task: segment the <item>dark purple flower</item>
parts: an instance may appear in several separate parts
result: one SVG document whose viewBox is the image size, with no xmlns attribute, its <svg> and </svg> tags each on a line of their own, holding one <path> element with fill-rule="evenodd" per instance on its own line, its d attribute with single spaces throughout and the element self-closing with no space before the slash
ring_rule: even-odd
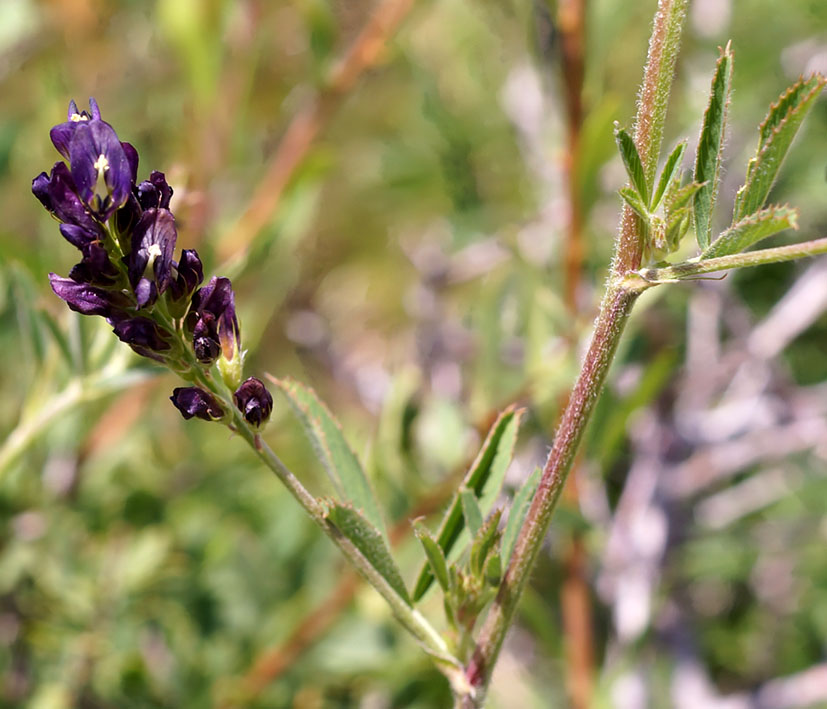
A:
<svg viewBox="0 0 827 709">
<path fill-rule="evenodd" d="M 145 211 L 141 216 L 132 233 L 131 248 L 127 261 L 129 280 L 136 294 L 138 308 L 144 307 L 154 301 L 157 296 L 165 291 L 171 281 L 172 273 L 172 258 L 177 236 L 174 218 L 170 210 L 153 208 Z M 150 268 L 153 277 L 147 277 Z"/>
<path fill-rule="evenodd" d="M 230 280 L 226 278 L 214 276 L 208 284 L 195 293 L 192 302 L 192 308 L 197 319 L 193 328 L 194 337 L 215 338 L 225 358 L 233 361 L 240 349 L 240 330 L 234 306 L 234 296 Z M 194 347 L 198 348 L 194 338 Z"/>
<path fill-rule="evenodd" d="M 139 354 L 163 362 L 163 358 L 158 354 L 170 349 L 169 335 L 152 320 L 145 317 L 135 317 L 122 320 L 114 324 L 114 332 L 120 340 L 128 344 Z"/>
<path fill-rule="evenodd" d="M 218 335 L 217 324 L 217 319 L 211 312 L 207 311 L 199 315 L 193 329 L 193 349 L 197 360 L 203 364 L 210 365 L 218 358 L 221 353 L 221 347 Z"/>
<path fill-rule="evenodd" d="M 80 121 L 74 130 L 69 147 L 70 167 L 80 198 L 101 216 L 102 220 L 106 221 L 114 211 L 125 203 L 131 193 L 132 183 L 132 164 L 114 129 L 108 124 L 98 119 L 85 122 Z"/>
<path fill-rule="evenodd" d="M 70 147 L 71 141 L 79 124 L 88 122 L 92 120 L 100 121 L 100 110 L 95 100 L 91 97 L 89 101 L 91 113 L 84 111 L 79 111 L 75 101 L 71 100 L 69 104 L 68 115 L 68 120 L 53 127 L 50 132 L 50 136 L 53 143 L 58 152 L 68 160 L 70 156 Z"/>
<path fill-rule="evenodd" d="M 105 248 L 97 241 L 79 246 L 83 253 L 83 258 L 80 263 L 74 266 L 70 272 L 69 278 L 77 282 L 106 287 L 114 285 L 120 276 L 118 269 L 113 265 Z"/>
<path fill-rule="evenodd" d="M 138 201 L 143 209 L 160 208 L 169 209 L 171 199 L 173 191 L 166 181 L 164 173 L 157 171 L 152 171 L 148 180 L 140 183 L 137 188 Z"/>
<path fill-rule="evenodd" d="M 254 377 L 250 377 L 241 384 L 234 394 L 234 401 L 237 407 L 242 413 L 246 421 L 256 427 L 260 427 L 269 419 L 273 406 L 272 396 L 261 381 Z"/>
<path fill-rule="evenodd" d="M 110 293 L 100 288 L 92 286 L 86 283 L 78 282 L 70 278 L 63 278 L 51 272 L 49 276 L 51 287 L 55 294 L 67 303 L 72 310 L 87 315 L 98 315 L 111 316 L 115 311 Z"/>
<path fill-rule="evenodd" d="M 203 269 L 201 261 L 195 249 L 183 249 L 179 260 L 175 267 L 177 274 L 175 279 L 170 282 L 170 292 L 173 300 L 181 300 L 185 298 L 189 299 L 203 280 Z"/>
<path fill-rule="evenodd" d="M 196 417 L 208 421 L 216 420 L 221 418 L 226 414 L 218 401 L 209 393 L 197 387 L 181 387 L 173 389 L 173 394 L 170 398 L 172 402 L 179 410 L 185 419 Z"/>
<path fill-rule="evenodd" d="M 75 227 L 72 238 L 62 231 L 67 239 L 76 246 L 100 238 L 102 233 L 100 225 L 90 212 L 87 206 L 80 197 L 73 177 L 65 163 L 59 162 L 53 166 L 50 177 L 43 172 L 32 181 L 32 191 L 45 207 L 63 223 Z M 86 236 L 81 236 L 81 230 Z"/>
</svg>

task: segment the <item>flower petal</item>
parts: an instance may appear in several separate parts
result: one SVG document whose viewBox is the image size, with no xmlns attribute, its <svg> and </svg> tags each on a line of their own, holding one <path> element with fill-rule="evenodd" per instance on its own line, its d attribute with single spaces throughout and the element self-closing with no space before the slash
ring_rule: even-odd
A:
<svg viewBox="0 0 827 709">
<path fill-rule="evenodd" d="M 218 420 L 226 414 L 219 402 L 209 393 L 197 387 L 180 387 L 173 390 L 173 394 L 170 398 L 172 402 L 179 410 L 185 419 L 196 417 L 207 421 Z"/>
<path fill-rule="evenodd" d="M 139 354 L 156 360 L 163 361 L 163 357 L 159 357 L 159 353 L 170 349 L 169 336 L 151 319 L 139 316 L 117 322 L 114 326 L 114 332 L 120 340 L 128 344 Z"/>
<path fill-rule="evenodd" d="M 210 311 L 205 311 L 199 315 L 197 320 L 193 328 L 193 350 L 197 360 L 203 364 L 210 365 L 218 358 L 221 353 L 221 346 L 218 334 L 216 317 Z"/>
<path fill-rule="evenodd" d="M 126 156 L 130 168 L 131 180 L 134 184 L 137 180 L 137 173 L 139 161 L 139 156 L 136 149 L 129 142 L 120 142 Z"/>
<path fill-rule="evenodd" d="M 165 291 L 172 279 L 172 258 L 177 237 L 174 217 L 168 209 L 148 209 L 141 216 L 132 233 L 131 251 L 127 258 L 129 280 L 135 289 L 141 279 L 147 277 L 146 270 L 151 263 L 155 283 L 159 294 Z"/>
<path fill-rule="evenodd" d="M 60 298 L 65 301 L 72 310 L 85 315 L 97 315 L 110 316 L 114 311 L 113 305 L 107 292 L 101 289 L 85 283 L 77 282 L 69 278 L 63 278 L 51 272 L 49 278 L 53 292 Z"/>
<path fill-rule="evenodd" d="M 101 200 L 100 209 L 102 218 L 105 220 L 126 201 L 131 191 L 132 166 L 114 130 L 109 124 L 99 120 L 94 120 L 87 123 L 80 122 L 75 129 L 69 148 L 69 156 L 72 174 L 80 196 L 86 204 L 91 204 L 98 185 L 98 179 L 102 176 L 108 192 L 106 196 L 100 195 Z"/>
<path fill-rule="evenodd" d="M 141 182 L 138 186 L 138 199 L 143 209 L 159 208 L 169 209 L 170 201 L 173 194 L 173 191 L 166 181 L 164 173 L 157 171 L 152 171 L 149 180 Z"/>
<path fill-rule="evenodd" d="M 95 235 L 101 235 L 100 226 L 78 194 L 75 183 L 69 170 L 65 163 L 59 162 L 53 166 L 50 177 L 46 178 L 45 172 L 33 179 L 32 188 L 33 192 L 45 207 L 50 211 L 62 222 L 76 225 Z"/>
<path fill-rule="evenodd" d="M 99 243 L 94 241 L 80 247 L 83 253 L 83 258 L 81 262 L 72 268 L 69 275 L 70 279 L 80 283 L 108 287 L 116 283 L 120 274 L 117 268 L 113 265 L 105 248 Z"/>
<path fill-rule="evenodd" d="M 209 283 L 198 291 L 193 298 L 193 307 L 198 313 L 209 312 L 217 318 L 217 329 L 222 351 L 226 359 L 231 360 L 240 349 L 240 329 L 237 318 L 234 303 L 234 296 L 230 279 L 214 276 Z"/>
<path fill-rule="evenodd" d="M 176 267 L 177 275 L 174 281 L 170 282 L 171 297 L 175 300 L 179 300 L 190 297 L 203 280 L 203 267 L 196 250 L 192 249 L 183 249 L 181 255 L 180 259 Z"/>
</svg>

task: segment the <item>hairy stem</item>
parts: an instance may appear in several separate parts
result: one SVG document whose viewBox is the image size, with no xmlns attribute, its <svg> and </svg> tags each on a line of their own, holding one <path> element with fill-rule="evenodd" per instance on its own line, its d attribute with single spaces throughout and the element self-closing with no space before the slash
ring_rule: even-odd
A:
<svg viewBox="0 0 827 709">
<path fill-rule="evenodd" d="M 690 279 L 704 274 L 737 268 L 741 268 L 782 262 L 827 253 L 827 238 L 820 239 L 783 246 L 701 260 L 689 261 L 661 268 L 651 268 L 643 269 L 633 276 L 641 278 L 651 285 Z"/>
<path fill-rule="evenodd" d="M 589 349 L 559 427 L 536 494 L 517 540 L 509 566 L 481 632 L 472 660 L 466 670 L 466 675 L 477 696 L 469 707 L 480 706 L 507 629 L 513 617 L 516 606 L 542 544 L 554 509 L 572 464 L 587 423 L 600 393 L 629 314 L 640 291 L 612 285 L 606 292 Z"/>
<path fill-rule="evenodd" d="M 521 595 L 543 542 L 556 504 L 574 461 L 577 450 L 605 380 L 629 314 L 639 294 L 650 285 L 643 278 L 629 279 L 625 276 L 640 267 L 642 246 L 639 219 L 625 206 L 621 218 L 610 282 L 601 304 L 592 340 L 560 423 L 536 494 L 519 534 L 512 557 L 493 604 L 486 618 L 471 660 L 466 668 L 466 678 L 473 691 L 464 696 L 457 696 L 457 708 L 474 709 L 482 706 L 495 664 Z M 681 30 L 688 0 L 659 0 L 637 112 L 635 140 L 649 181 L 653 181 L 662 139 L 667 104 L 678 52 Z"/>
<path fill-rule="evenodd" d="M 642 160 L 647 183 L 653 185 L 662 142 L 667 106 L 679 50 L 680 36 L 688 0 L 659 0 L 651 37 L 635 123 L 635 143 Z M 637 217 L 628 205 L 624 204 L 614 266 L 615 273 L 622 273 L 640 268 L 643 246 Z"/>
</svg>

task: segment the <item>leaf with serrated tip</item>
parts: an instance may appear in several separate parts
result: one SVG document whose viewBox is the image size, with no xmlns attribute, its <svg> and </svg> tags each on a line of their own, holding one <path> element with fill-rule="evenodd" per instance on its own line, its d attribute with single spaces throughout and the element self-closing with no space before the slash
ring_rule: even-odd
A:
<svg viewBox="0 0 827 709">
<path fill-rule="evenodd" d="M 741 220 L 722 233 L 701 255 L 701 259 L 706 259 L 738 253 L 763 239 L 789 228 L 797 229 L 798 210 L 785 206 L 771 206 Z"/>
<path fill-rule="evenodd" d="M 641 159 L 632 137 L 623 129 L 616 125 L 615 130 L 615 137 L 620 154 L 631 184 L 633 188 L 639 195 L 643 203 L 648 207 L 650 200 L 650 193 Z"/>
<path fill-rule="evenodd" d="M 410 606 L 411 602 L 399 569 L 391 555 L 382 533 L 359 512 L 349 505 L 339 503 L 335 501 L 326 501 L 325 516 L 346 538 L 352 542 L 371 565 L 397 594 Z"/>
<path fill-rule="evenodd" d="M 712 213 L 716 202 L 725 133 L 726 120 L 731 90 L 733 59 L 730 43 L 726 45 L 718 60 L 711 87 L 708 106 L 705 113 L 697 150 L 693 182 L 706 184 L 695 193 L 694 204 L 696 238 L 701 251 L 710 244 Z"/>
<path fill-rule="evenodd" d="M 290 378 L 274 381 L 288 400 L 292 409 L 301 422 L 317 456 L 328 474 L 341 501 L 350 503 L 358 510 L 384 535 L 384 521 L 369 480 L 358 458 L 348 444 L 338 422 L 329 410 L 318 398 L 313 390 Z"/>
<path fill-rule="evenodd" d="M 673 150 L 667 159 L 660 177 L 657 189 L 653 198 L 651 207 L 651 211 L 656 211 L 660 205 L 668 188 L 676 179 L 680 170 L 682 159 L 687 146 L 686 141 L 681 141 Z"/>
<path fill-rule="evenodd" d="M 787 90 L 770 109 L 766 117 L 759 128 L 759 144 L 757 154 L 749 161 L 745 183 L 739 190 L 736 196 L 733 218 L 733 225 L 750 215 L 759 211 L 766 201 L 785 156 L 804 118 L 821 92 L 827 80 L 821 76 L 816 74 L 807 79 L 802 79 Z"/>
<path fill-rule="evenodd" d="M 512 458 L 519 426 L 524 410 L 512 406 L 503 411 L 492 426 L 482 446 L 478 455 L 460 486 L 460 490 L 472 490 L 477 500 L 483 517 L 489 512 L 500 491 L 506 470 Z M 436 539 L 447 558 L 465 526 L 460 494 L 456 493 L 441 522 Z M 426 564 L 420 571 L 413 592 L 414 601 L 418 601 L 425 594 L 433 580 L 431 573 Z"/>
</svg>

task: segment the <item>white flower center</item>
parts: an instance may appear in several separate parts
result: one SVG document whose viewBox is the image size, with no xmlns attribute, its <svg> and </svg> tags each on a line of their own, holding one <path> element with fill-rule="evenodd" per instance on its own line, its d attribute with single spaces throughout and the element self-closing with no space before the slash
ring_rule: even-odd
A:
<svg viewBox="0 0 827 709">
<path fill-rule="evenodd" d="M 99 175 L 102 175 L 105 171 L 109 169 L 109 162 L 107 157 L 103 154 L 101 154 L 93 165 L 94 169 L 97 170 Z"/>
<path fill-rule="evenodd" d="M 74 122 L 87 121 L 88 117 L 78 113 L 73 113 L 70 117 L 70 121 Z"/>
</svg>

